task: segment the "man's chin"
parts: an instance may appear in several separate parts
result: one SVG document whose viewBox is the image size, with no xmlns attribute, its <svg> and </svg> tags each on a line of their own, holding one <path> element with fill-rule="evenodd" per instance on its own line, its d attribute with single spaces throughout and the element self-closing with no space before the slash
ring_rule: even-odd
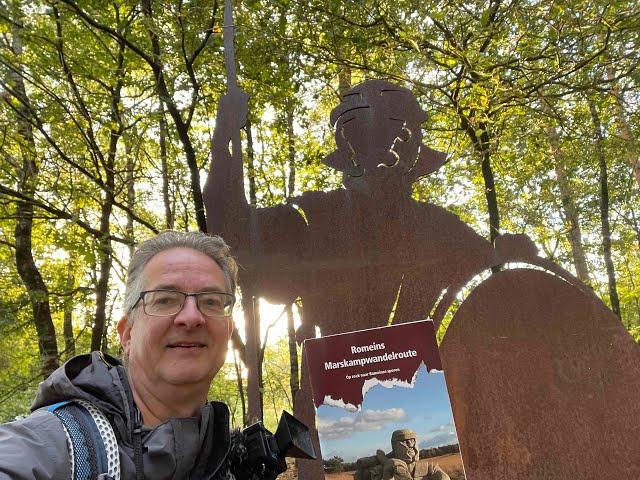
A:
<svg viewBox="0 0 640 480">
<path fill-rule="evenodd" d="M 210 371 L 205 372 L 201 371 L 185 369 L 181 369 L 178 371 L 163 372 L 161 376 L 167 384 L 174 386 L 197 386 L 199 385 L 208 388 L 214 376 Z"/>
<path fill-rule="evenodd" d="M 210 359 L 204 364 L 193 362 L 173 362 L 164 369 L 159 371 L 161 377 L 168 383 L 175 386 L 201 385 L 208 390 L 210 384 L 214 377 L 221 367 L 211 368 L 218 363 Z"/>
</svg>

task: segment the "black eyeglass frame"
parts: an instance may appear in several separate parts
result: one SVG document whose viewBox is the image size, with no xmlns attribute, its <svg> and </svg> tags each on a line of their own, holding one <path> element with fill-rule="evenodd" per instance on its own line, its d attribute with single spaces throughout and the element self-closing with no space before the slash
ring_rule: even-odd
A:
<svg viewBox="0 0 640 480">
<path fill-rule="evenodd" d="M 209 318 L 218 317 L 228 318 L 232 315 L 232 311 L 236 301 L 235 295 L 227 292 L 213 291 L 205 291 L 189 293 L 178 290 L 170 289 L 151 289 L 153 290 L 142 291 L 136 301 L 132 306 L 129 311 L 130 314 L 142 300 L 143 310 L 146 315 L 158 317 L 162 317 L 176 315 L 183 309 L 188 297 L 194 297 L 198 311 L 204 316 Z M 144 298 L 147 293 L 153 293 L 155 292 L 173 292 L 183 294 L 184 298 L 183 302 L 180 308 L 176 313 L 167 315 L 149 314 L 146 310 L 146 304 Z M 212 315 L 208 315 L 202 312 L 198 303 L 198 296 L 204 294 L 219 294 L 231 298 L 231 304 L 229 310 L 229 314 Z"/>
</svg>

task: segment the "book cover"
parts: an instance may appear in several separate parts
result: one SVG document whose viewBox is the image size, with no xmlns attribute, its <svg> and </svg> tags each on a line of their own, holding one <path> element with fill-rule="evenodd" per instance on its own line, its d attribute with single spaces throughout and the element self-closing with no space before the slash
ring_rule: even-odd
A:
<svg viewBox="0 0 640 480">
<path fill-rule="evenodd" d="M 450 402 L 436 342 L 434 327 L 432 321 L 420 321 L 306 340 L 304 348 L 311 381 L 318 429 L 326 479 L 339 480 L 383 480 L 393 478 L 397 480 L 461 480 L 465 478 Z"/>
</svg>

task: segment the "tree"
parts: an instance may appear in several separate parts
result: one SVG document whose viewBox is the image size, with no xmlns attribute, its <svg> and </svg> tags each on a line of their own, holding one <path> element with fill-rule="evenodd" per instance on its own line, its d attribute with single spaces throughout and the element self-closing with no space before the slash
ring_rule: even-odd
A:
<svg viewBox="0 0 640 480">
<path fill-rule="evenodd" d="M 7 73 L 8 79 L 4 85 L 8 94 L 4 100 L 17 117 L 18 156 L 22 159 L 17 174 L 17 193 L 19 198 L 16 209 L 15 244 L 15 259 L 17 268 L 27 290 L 33 313 L 33 323 L 37 329 L 43 379 L 57 368 L 59 363 L 56 337 L 50 309 L 48 289 L 36 264 L 32 251 L 34 207 L 28 200 L 34 196 L 38 182 L 38 156 L 31 118 L 31 102 L 27 94 L 22 69 L 19 65 Z M 12 3 L 11 7 L 16 20 L 12 25 L 12 40 L 11 53 L 19 60 L 23 53 L 22 14 L 19 3 Z M 11 162 L 13 158 L 6 158 Z"/>
<path fill-rule="evenodd" d="M 324 466 L 327 473 L 341 473 L 343 470 L 343 458 L 336 456 L 331 458 L 323 461 Z"/>
</svg>

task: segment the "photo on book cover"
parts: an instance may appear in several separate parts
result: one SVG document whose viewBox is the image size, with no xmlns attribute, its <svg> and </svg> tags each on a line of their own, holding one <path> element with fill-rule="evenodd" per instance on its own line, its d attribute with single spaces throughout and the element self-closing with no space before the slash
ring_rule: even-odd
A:
<svg viewBox="0 0 640 480">
<path fill-rule="evenodd" d="M 316 420 L 326 479 L 335 480 L 418 480 L 461 480 L 466 479 L 444 375 L 436 343 L 434 327 L 432 321 L 420 321 L 306 340 L 304 344 L 304 352 L 309 370 L 316 410 Z"/>
</svg>

